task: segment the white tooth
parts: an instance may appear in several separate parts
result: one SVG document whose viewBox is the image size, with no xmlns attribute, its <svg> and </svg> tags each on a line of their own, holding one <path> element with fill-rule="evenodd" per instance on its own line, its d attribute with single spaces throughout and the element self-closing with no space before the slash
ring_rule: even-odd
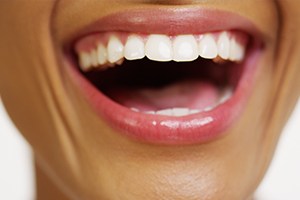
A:
<svg viewBox="0 0 300 200">
<path fill-rule="evenodd" d="M 195 114 L 200 112 L 200 110 L 194 109 L 190 110 L 189 109 L 189 114 Z"/>
<path fill-rule="evenodd" d="M 104 65 L 107 61 L 107 51 L 104 45 L 103 44 L 99 44 L 97 48 L 98 60 L 99 65 Z"/>
<path fill-rule="evenodd" d="M 197 53 L 198 47 L 197 42 L 194 36 L 192 35 L 179 35 L 181 36 L 177 36 L 173 42 L 173 60 L 178 61 L 183 61 L 181 62 L 188 61 L 192 61 L 197 59 L 198 57 L 198 51 Z"/>
<path fill-rule="evenodd" d="M 109 40 L 107 48 L 108 54 L 108 60 L 111 64 L 112 63 L 116 62 L 122 58 L 123 58 L 123 55 L 124 47 L 120 40 L 115 36 L 111 36 Z"/>
<path fill-rule="evenodd" d="M 98 65 L 98 58 L 97 51 L 96 50 L 92 50 L 91 54 L 90 52 L 91 63 L 93 67 L 97 67 Z"/>
<path fill-rule="evenodd" d="M 155 114 L 155 111 L 147 111 L 144 113 L 149 114 Z"/>
<path fill-rule="evenodd" d="M 81 52 L 79 54 L 80 66 L 81 70 L 86 71 L 90 70 L 92 68 L 91 64 L 91 60 L 90 55 L 89 53 Z"/>
<path fill-rule="evenodd" d="M 132 36 L 129 36 L 125 45 L 124 51 L 124 55 L 127 60 L 132 60 L 141 59 L 145 57 L 145 46 L 142 38 L 138 37 L 140 36 L 130 35 Z"/>
<path fill-rule="evenodd" d="M 224 59 L 228 59 L 230 55 L 230 40 L 228 34 L 226 32 L 222 32 L 220 36 L 219 37 L 218 42 L 217 46 L 218 44 L 218 53 L 220 57 Z"/>
<path fill-rule="evenodd" d="M 172 43 L 169 37 L 165 35 L 158 35 L 154 34 L 149 36 L 145 46 L 145 53 L 147 57 L 151 60 L 160 61 L 171 61 L 172 59 Z"/>
<path fill-rule="evenodd" d="M 245 47 L 242 45 L 238 43 L 237 44 L 236 49 L 237 47 L 236 54 L 236 60 L 238 61 L 242 61 L 244 59 L 245 55 Z"/>
<path fill-rule="evenodd" d="M 216 43 L 212 35 L 208 34 L 205 34 L 201 39 L 199 43 L 199 55 L 204 58 L 208 59 L 212 59 L 216 57 L 217 57 L 218 53 L 218 48 Z"/>
<path fill-rule="evenodd" d="M 230 56 L 229 58 L 231 61 L 235 61 L 235 55 L 236 47 L 235 49 L 236 45 L 236 42 L 234 38 L 233 37 L 230 41 Z"/>
<path fill-rule="evenodd" d="M 210 107 L 206 107 L 203 111 L 207 112 L 212 110 L 216 107 L 214 106 L 208 106 Z"/>
<path fill-rule="evenodd" d="M 187 108 L 173 108 L 172 111 L 173 112 L 173 116 L 182 116 L 189 115 L 189 109 Z"/>
<path fill-rule="evenodd" d="M 173 114 L 172 109 L 166 109 L 162 110 L 156 111 L 156 114 L 161 115 L 172 116 Z"/>
<path fill-rule="evenodd" d="M 244 57 L 245 51 L 244 47 L 235 40 L 237 39 L 232 38 L 230 42 L 230 60 L 235 61 L 242 61 Z"/>
</svg>

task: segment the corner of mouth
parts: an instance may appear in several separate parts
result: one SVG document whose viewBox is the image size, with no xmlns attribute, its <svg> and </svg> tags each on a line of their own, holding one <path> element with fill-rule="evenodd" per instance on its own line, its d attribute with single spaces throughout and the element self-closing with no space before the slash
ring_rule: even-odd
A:
<svg viewBox="0 0 300 200">
<path fill-rule="evenodd" d="M 101 19 L 84 28 L 73 41 L 66 56 L 69 64 L 68 70 L 75 84 L 80 90 L 90 106 L 91 110 L 99 115 L 99 120 L 103 120 L 118 133 L 126 137 L 146 143 L 170 145 L 181 145 L 210 142 L 215 140 L 226 134 L 241 115 L 252 92 L 259 61 L 263 51 L 264 44 L 259 32 L 252 23 L 245 19 L 231 13 L 213 10 L 201 9 L 184 9 L 182 10 L 138 10 L 121 12 Z M 171 53 L 167 55 L 157 54 L 158 44 L 163 44 Z M 159 20 L 154 24 L 153 16 Z M 192 49 L 190 54 L 186 53 L 188 48 Z M 223 53 L 222 48 L 221 37 L 223 37 Z M 208 49 L 208 53 L 203 49 Z"/>
</svg>

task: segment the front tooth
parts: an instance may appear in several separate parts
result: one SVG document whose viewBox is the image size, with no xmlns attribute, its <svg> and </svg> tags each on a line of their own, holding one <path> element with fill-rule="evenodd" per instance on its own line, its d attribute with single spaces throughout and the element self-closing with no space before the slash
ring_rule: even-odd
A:
<svg viewBox="0 0 300 200">
<path fill-rule="evenodd" d="M 98 59 L 98 63 L 101 65 L 104 65 L 107 61 L 107 52 L 106 48 L 103 44 L 99 44 L 97 48 Z"/>
<path fill-rule="evenodd" d="M 199 43 L 199 55 L 204 58 L 209 59 L 213 59 L 213 58 L 217 57 L 218 53 L 218 48 L 216 43 L 212 35 L 208 34 L 204 34 Z"/>
<path fill-rule="evenodd" d="M 80 66 L 81 70 L 86 71 L 90 70 L 92 68 L 91 57 L 90 59 L 90 54 L 85 52 L 80 52 L 79 55 Z"/>
<path fill-rule="evenodd" d="M 107 48 L 108 54 L 108 60 L 111 64 L 112 63 L 116 62 L 124 57 L 123 56 L 124 47 L 120 40 L 115 36 L 111 36 L 109 40 Z"/>
<path fill-rule="evenodd" d="M 180 35 L 182 36 L 177 36 L 173 42 L 173 60 L 178 61 L 183 61 L 181 62 L 188 61 L 192 61 L 197 59 L 198 58 L 198 54 L 197 50 L 198 46 L 195 37 L 192 35 Z"/>
<path fill-rule="evenodd" d="M 173 108 L 172 111 L 173 112 L 173 116 L 179 116 L 177 117 L 182 116 L 189 115 L 189 109 L 187 108 Z"/>
<path fill-rule="evenodd" d="M 218 54 L 221 58 L 226 59 L 228 59 L 230 55 L 230 40 L 228 34 L 225 32 L 224 32 L 219 36 L 218 43 Z"/>
<path fill-rule="evenodd" d="M 145 48 L 145 53 L 147 57 L 151 60 L 160 61 L 171 61 L 172 59 L 172 43 L 169 37 L 165 35 L 160 35 L 152 34 L 154 35 L 150 35 L 146 43 Z"/>
<path fill-rule="evenodd" d="M 235 61 L 242 61 L 244 57 L 245 51 L 244 47 L 240 44 L 237 42 L 235 38 L 232 38 L 230 42 L 230 60 Z"/>
<path fill-rule="evenodd" d="M 129 36 L 125 45 L 124 51 L 124 55 L 127 60 L 133 60 L 140 59 L 144 58 L 145 54 L 145 46 L 143 40 L 143 39 L 138 36 L 132 35 L 133 36 Z"/>
</svg>

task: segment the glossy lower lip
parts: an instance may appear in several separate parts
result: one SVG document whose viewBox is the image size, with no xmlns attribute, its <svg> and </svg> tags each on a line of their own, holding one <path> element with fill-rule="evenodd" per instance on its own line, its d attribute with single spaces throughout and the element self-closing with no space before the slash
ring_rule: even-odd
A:
<svg viewBox="0 0 300 200">
<path fill-rule="evenodd" d="M 247 58 L 244 64 L 244 71 L 233 96 L 228 100 L 211 111 L 180 117 L 175 117 L 145 114 L 135 112 L 111 100 L 97 89 L 77 70 L 76 65 L 71 59 L 68 59 L 71 67 L 67 68 L 69 74 L 74 81 L 74 84 L 81 90 L 83 95 L 94 111 L 113 128 L 119 133 L 129 138 L 143 142 L 155 144 L 176 145 L 202 143 L 214 140 L 223 135 L 229 127 L 232 127 L 242 113 L 253 88 L 253 84 L 258 66 L 258 62 L 261 54 L 260 42 L 253 42 L 255 43 L 249 51 Z M 103 31 L 124 31 L 137 33 L 142 32 L 169 34 L 200 33 L 224 30 L 237 30 L 245 32 L 255 39 L 259 38 L 260 32 L 255 28 L 251 22 L 237 15 L 231 13 L 214 10 L 181 8 L 182 9 L 164 9 L 130 10 L 103 18 L 87 27 L 77 35 L 77 38 L 81 36 Z"/>
</svg>

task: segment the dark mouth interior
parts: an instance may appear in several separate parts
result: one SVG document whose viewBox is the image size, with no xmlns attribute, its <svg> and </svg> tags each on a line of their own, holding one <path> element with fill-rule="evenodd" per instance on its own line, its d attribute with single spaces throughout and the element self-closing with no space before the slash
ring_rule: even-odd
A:
<svg viewBox="0 0 300 200">
<path fill-rule="evenodd" d="M 212 106 L 216 104 L 225 88 L 235 88 L 241 75 L 243 69 L 242 64 L 227 61 L 222 63 L 216 63 L 211 60 L 199 58 L 192 62 L 162 62 L 152 61 L 145 58 L 140 60 L 130 61 L 125 60 L 121 66 L 117 66 L 103 70 L 95 70 L 88 72 L 82 72 L 87 79 L 104 94 L 116 102 L 129 108 L 136 108 L 141 111 L 158 110 L 177 107 L 182 107 L 202 110 L 206 107 Z"/>
</svg>

